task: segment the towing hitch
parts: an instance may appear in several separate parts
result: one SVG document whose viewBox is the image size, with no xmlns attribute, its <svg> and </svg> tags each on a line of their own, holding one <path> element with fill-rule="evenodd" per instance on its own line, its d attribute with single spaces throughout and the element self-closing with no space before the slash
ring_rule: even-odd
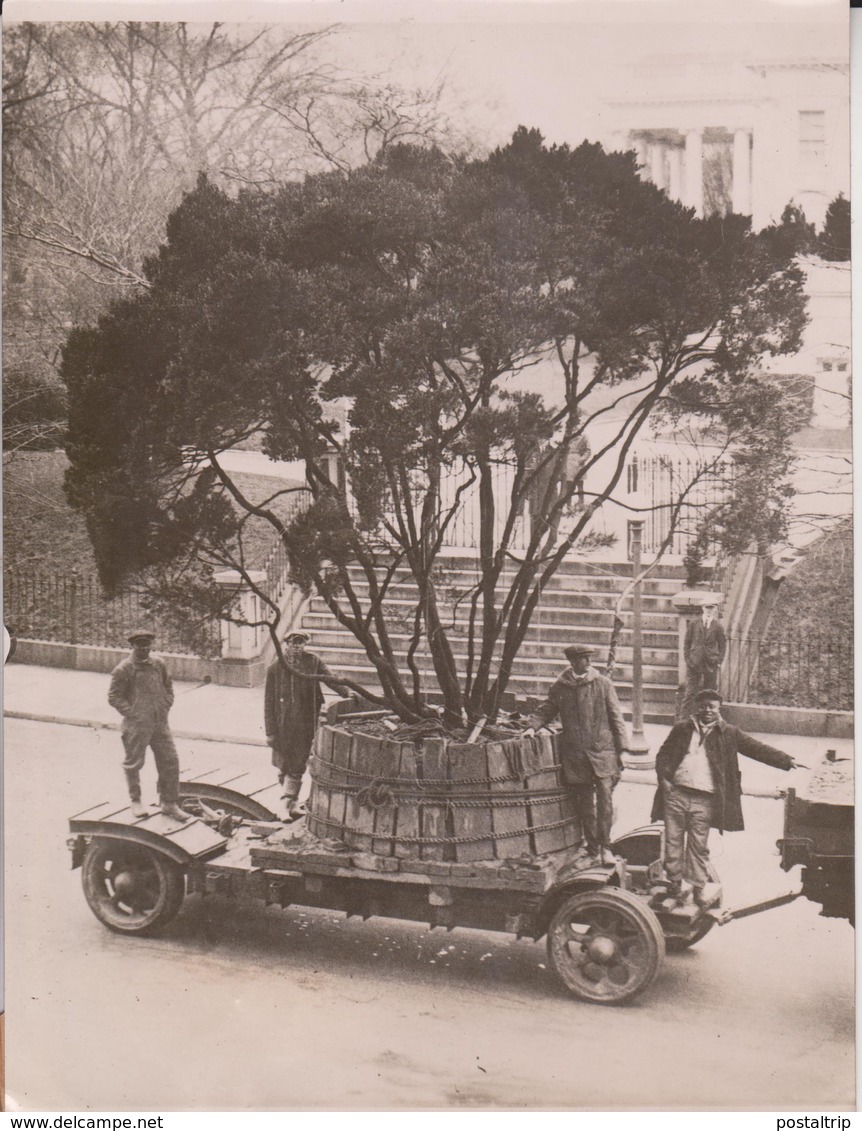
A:
<svg viewBox="0 0 862 1131">
<path fill-rule="evenodd" d="M 724 910 L 717 908 L 705 911 L 704 916 L 713 919 L 719 926 L 771 909 L 786 905 L 793 902 L 802 896 L 803 892 L 799 890 L 765 900 L 740 908 Z"/>
</svg>

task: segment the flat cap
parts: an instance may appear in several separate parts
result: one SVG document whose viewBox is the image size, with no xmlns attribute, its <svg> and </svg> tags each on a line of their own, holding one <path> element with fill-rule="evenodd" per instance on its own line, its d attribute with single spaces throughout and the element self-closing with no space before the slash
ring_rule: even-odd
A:
<svg viewBox="0 0 862 1131">
<path fill-rule="evenodd" d="M 564 655 L 568 658 L 572 658 L 576 656 L 590 656 L 594 654 L 596 650 L 594 647 L 582 644 L 575 644 L 569 646 L 564 649 Z"/>
<path fill-rule="evenodd" d="M 302 630 L 291 630 L 284 634 L 283 640 L 286 642 L 293 640 L 299 640 L 303 642 L 308 642 L 311 638 L 309 633 Z"/>
<path fill-rule="evenodd" d="M 723 698 L 720 692 L 716 689 L 704 688 L 697 692 L 694 698 L 695 703 L 699 703 L 710 700 L 716 700 L 720 703 L 723 703 Z"/>
<path fill-rule="evenodd" d="M 127 637 L 127 642 L 132 643 L 140 639 L 144 639 L 155 640 L 156 634 L 152 631 L 145 628 L 139 628 L 132 631 Z"/>
</svg>

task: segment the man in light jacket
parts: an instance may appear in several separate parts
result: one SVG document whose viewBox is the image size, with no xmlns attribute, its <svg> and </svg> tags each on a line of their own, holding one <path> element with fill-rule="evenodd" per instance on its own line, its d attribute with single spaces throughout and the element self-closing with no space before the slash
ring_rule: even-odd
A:
<svg viewBox="0 0 862 1131">
<path fill-rule="evenodd" d="M 741 777 L 737 757 L 738 753 L 779 769 L 789 770 L 799 765 L 792 756 L 765 744 L 726 722 L 720 715 L 722 697 L 713 689 L 703 689 L 695 696 L 695 715 L 672 728 L 657 754 L 656 769 L 659 786 L 652 809 L 652 819 L 665 821 L 664 869 L 668 882 L 668 894 L 679 898 L 683 893 L 683 880 L 691 884 L 691 893 L 700 907 L 707 908 L 711 902 L 703 891 L 709 880 L 708 838 L 711 827 L 725 832 L 743 830 Z"/>
<path fill-rule="evenodd" d="M 572 791 L 582 824 L 587 850 L 603 863 L 610 864 L 615 861 L 610 849 L 613 818 L 613 791 L 619 781 L 622 767 L 621 757 L 628 744 L 627 732 L 612 681 L 592 667 L 590 658 L 595 649 L 584 645 L 575 645 L 565 649 L 564 653 L 570 664 L 551 687 L 547 698 L 528 720 L 527 736 L 559 716 L 562 726 L 559 749 L 564 779 Z"/>
</svg>

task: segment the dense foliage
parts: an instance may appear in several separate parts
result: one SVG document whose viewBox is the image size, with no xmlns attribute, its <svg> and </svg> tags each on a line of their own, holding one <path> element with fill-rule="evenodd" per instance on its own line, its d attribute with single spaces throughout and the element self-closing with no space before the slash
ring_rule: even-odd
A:
<svg viewBox="0 0 862 1131">
<path fill-rule="evenodd" d="M 800 273 L 780 228 L 753 235 L 744 216 L 701 219 L 638 177 L 633 154 L 607 154 L 597 145 L 547 147 L 538 132 L 520 128 L 509 145 L 478 161 L 457 160 L 437 150 L 398 145 L 360 169 L 309 176 L 270 193 L 249 190 L 232 200 L 203 177 L 170 218 L 165 245 L 145 266 L 148 290 L 69 335 L 62 366 L 69 393 L 68 498 L 85 513 L 102 577 L 112 587 L 142 568 L 166 572 L 242 558 L 242 521 L 229 499 L 269 522 L 285 544 L 296 580 L 321 595 L 333 613 L 363 644 L 390 706 L 408 720 L 424 713 L 415 649 L 425 643 L 449 720 L 494 715 L 543 588 L 618 486 L 631 446 L 651 418 L 695 423 L 729 454 L 737 453 L 751 524 L 780 517 L 783 499 L 774 486 L 787 471 L 787 419 L 780 390 L 757 368 L 763 355 L 798 349 L 805 316 Z M 219 453 L 259 432 L 271 457 L 305 460 L 314 503 L 287 525 L 273 507 L 251 504 L 219 463 Z M 440 613 L 435 566 L 449 529 L 471 498 L 476 498 L 481 582 L 465 596 L 468 624 L 460 654 Z M 401 570 L 419 591 L 406 660 L 391 639 L 383 605 Z M 585 455 L 580 472 L 603 468 L 601 483 L 577 505 L 568 456 L 611 411 L 618 425 Z M 350 406 L 347 430 L 332 425 L 326 403 L 340 397 Z M 329 478 L 325 455 L 335 451 L 346 471 L 346 486 Z M 527 544 L 515 549 L 514 531 L 528 503 L 531 519 Z M 543 397 L 533 372 L 555 373 L 556 392 Z M 368 590 L 361 599 L 354 583 L 358 569 Z"/>
</svg>

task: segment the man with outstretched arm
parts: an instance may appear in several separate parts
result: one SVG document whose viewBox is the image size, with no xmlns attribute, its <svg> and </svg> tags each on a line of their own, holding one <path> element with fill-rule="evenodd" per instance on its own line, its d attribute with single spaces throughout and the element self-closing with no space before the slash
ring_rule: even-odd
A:
<svg viewBox="0 0 862 1131">
<path fill-rule="evenodd" d="M 801 765 L 791 756 L 756 739 L 721 718 L 722 697 L 715 689 L 702 689 L 695 697 L 694 715 L 673 727 L 659 750 L 656 760 L 658 787 L 652 810 L 652 820 L 665 820 L 664 867 L 670 896 L 679 898 L 691 896 L 704 911 L 715 901 L 705 889 L 709 881 L 709 861 L 708 838 L 711 827 L 723 831 L 742 831 L 741 782 L 738 753 L 785 771 Z"/>
</svg>

